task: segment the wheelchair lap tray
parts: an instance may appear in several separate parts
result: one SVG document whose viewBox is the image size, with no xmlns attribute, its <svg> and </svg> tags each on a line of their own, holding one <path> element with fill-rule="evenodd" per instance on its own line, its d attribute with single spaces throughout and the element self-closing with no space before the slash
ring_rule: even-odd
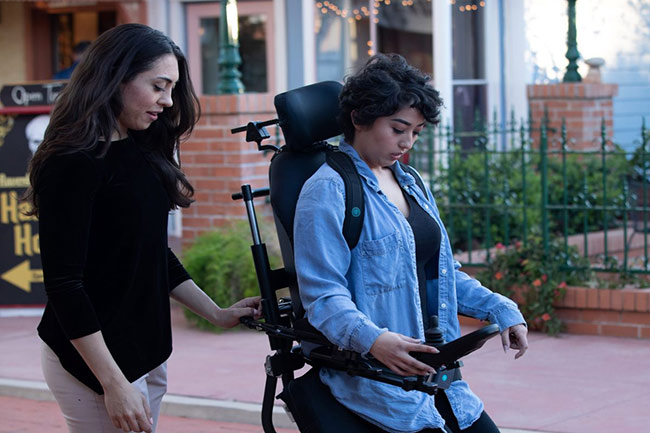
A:
<svg viewBox="0 0 650 433">
<path fill-rule="evenodd" d="M 499 334 L 499 327 L 495 324 L 488 325 L 447 343 L 442 338 L 442 332 L 438 329 L 438 317 L 433 315 L 430 319 L 431 326 L 425 333 L 427 344 L 434 346 L 439 350 L 439 354 L 431 354 L 419 352 L 410 352 L 411 356 L 433 367 L 437 373 L 431 377 L 418 376 L 404 377 L 396 374 L 371 356 L 363 357 L 359 353 L 341 349 L 331 343 L 315 328 L 304 318 L 296 322 L 293 326 L 307 338 L 301 339 L 302 354 L 308 359 L 308 363 L 315 366 L 335 369 L 348 372 L 351 376 L 362 376 L 398 386 L 406 390 L 417 390 L 430 394 L 434 394 L 440 389 L 447 389 L 453 381 L 461 379 L 460 368 L 462 364 L 459 359 L 481 348 L 487 340 Z"/>
<path fill-rule="evenodd" d="M 499 333 L 499 327 L 495 324 L 490 324 L 463 336 L 455 340 L 436 346 L 439 351 L 439 354 L 433 354 L 418 352 L 411 352 L 411 355 L 417 359 L 435 368 L 440 366 L 452 364 L 461 358 L 479 349 L 484 345 L 486 341 Z"/>
</svg>

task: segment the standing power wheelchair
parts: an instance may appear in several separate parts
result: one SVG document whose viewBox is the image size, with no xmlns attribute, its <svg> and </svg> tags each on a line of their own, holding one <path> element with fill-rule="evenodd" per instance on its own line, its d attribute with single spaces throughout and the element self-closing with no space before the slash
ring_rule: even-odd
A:
<svg viewBox="0 0 650 433">
<path fill-rule="evenodd" d="M 259 151 L 274 151 L 269 170 L 269 188 L 254 190 L 248 185 L 243 185 L 240 192 L 233 194 L 233 200 L 242 200 L 246 208 L 253 242 L 251 248 L 261 295 L 264 320 L 242 319 L 242 323 L 250 328 L 265 332 L 268 336 L 272 353 L 266 357 L 265 368 L 267 376 L 262 406 L 262 425 L 265 433 L 275 433 L 272 417 L 274 398 L 281 399 L 302 433 L 337 433 L 344 432 L 377 433 L 382 431 L 340 404 L 320 380 L 318 372 L 322 368 L 338 369 L 349 374 L 383 382 L 414 392 L 424 392 L 431 395 L 450 386 L 451 382 L 460 378 L 460 358 L 480 348 L 486 340 L 498 334 L 499 330 L 497 324 L 491 324 L 453 341 L 445 342 L 437 325 L 437 317 L 433 316 L 425 333 L 426 343 L 438 348 L 439 354 L 412 353 L 415 357 L 433 367 L 437 373 L 427 376 L 404 377 L 394 373 L 370 356 L 366 356 L 335 346 L 309 324 L 300 300 L 293 255 L 293 220 L 297 202 L 303 183 L 327 160 L 327 155 L 337 149 L 324 141 L 342 134 L 337 121 L 339 95 L 342 84 L 330 81 L 306 86 L 277 95 L 274 101 L 278 119 L 252 123 L 232 129 L 232 133 L 246 132 L 246 142 L 256 142 Z M 266 248 L 260 236 L 253 199 L 269 195 L 285 268 L 271 270 Z M 266 127 L 277 123 L 282 130 L 286 144 L 280 148 L 263 142 L 270 137 Z M 306 365 L 313 367 L 305 374 L 297 378 L 293 373 Z M 277 290 L 289 288 L 290 298 L 277 297 Z M 283 391 L 275 397 L 278 377 L 282 380 Z M 346 195 L 359 194 L 346 184 Z"/>
</svg>

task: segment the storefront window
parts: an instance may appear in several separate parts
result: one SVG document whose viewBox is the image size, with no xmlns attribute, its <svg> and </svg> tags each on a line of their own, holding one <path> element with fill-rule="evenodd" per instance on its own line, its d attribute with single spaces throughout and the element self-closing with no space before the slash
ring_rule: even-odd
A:
<svg viewBox="0 0 650 433">
<path fill-rule="evenodd" d="M 74 50 L 75 46 L 81 42 L 91 42 L 99 36 L 100 34 L 116 25 L 116 11 L 80 11 L 79 12 L 50 14 L 50 26 L 52 30 L 52 71 L 55 72 L 63 70 L 72 66 L 75 61 L 75 54 Z"/>
<path fill-rule="evenodd" d="M 473 131 L 484 127 L 487 120 L 487 84 L 485 68 L 484 24 L 485 16 L 485 1 L 459 0 L 452 3 L 452 37 L 453 67 L 454 129 L 459 132 Z M 473 137 L 462 138 L 462 147 L 469 148 L 476 144 Z"/>
<path fill-rule="evenodd" d="M 412 65 L 424 72 L 432 74 L 433 68 L 432 10 L 430 2 L 421 0 L 413 1 L 400 1 L 375 3 L 380 5 L 377 24 L 378 47 L 379 51 L 385 53 L 400 53 Z"/>
<path fill-rule="evenodd" d="M 453 55 L 453 71 L 454 79 L 481 79 L 485 78 L 484 39 L 484 7 L 479 5 L 485 1 L 468 1 L 462 2 L 458 1 L 452 8 Z M 472 8 L 476 5 L 476 9 Z"/>
<path fill-rule="evenodd" d="M 367 9 L 367 1 L 359 0 L 339 0 L 330 2 L 318 0 L 315 4 L 315 20 L 317 81 L 332 80 L 342 81 L 344 76 L 357 70 L 369 58 L 369 13 Z"/>
<path fill-rule="evenodd" d="M 430 74 L 432 73 L 433 60 L 431 10 L 431 3 L 426 0 L 406 0 L 402 1 L 378 0 L 373 3 L 365 0 L 344 0 L 328 1 L 316 0 L 315 6 L 317 80 L 342 80 L 344 76 L 358 70 L 370 56 L 377 52 L 388 53 L 398 53 L 405 57 L 409 63 Z"/>
<path fill-rule="evenodd" d="M 242 61 L 239 69 L 242 74 L 241 80 L 247 93 L 256 92 L 271 92 L 273 58 L 271 52 L 272 26 L 272 2 L 239 2 L 238 6 L 239 50 Z M 193 82 L 201 94 L 217 94 L 219 79 L 219 23 L 220 7 L 218 3 L 187 4 L 188 55 Z"/>
<path fill-rule="evenodd" d="M 242 62 L 240 68 L 242 75 L 241 79 L 246 92 L 264 92 L 268 90 L 267 81 L 266 58 L 265 42 L 266 38 L 266 15 L 261 15 L 239 16 L 239 49 Z M 219 17 L 215 18 L 204 18 L 200 19 L 201 51 L 202 83 L 204 94 L 216 94 L 220 75 L 218 62 L 219 50 Z"/>
<path fill-rule="evenodd" d="M 486 107 L 487 105 L 487 92 L 486 85 L 466 84 L 468 85 L 454 85 L 453 90 L 453 100 L 455 114 L 454 121 L 454 126 L 457 131 L 472 131 L 483 128 L 487 117 Z"/>
</svg>

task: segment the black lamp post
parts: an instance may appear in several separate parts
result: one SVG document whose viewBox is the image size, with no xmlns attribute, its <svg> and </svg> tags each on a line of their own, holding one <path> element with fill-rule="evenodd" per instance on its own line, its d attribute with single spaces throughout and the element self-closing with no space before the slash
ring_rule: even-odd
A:
<svg viewBox="0 0 650 433">
<path fill-rule="evenodd" d="M 568 49 L 565 56 L 569 61 L 566 72 L 563 78 L 563 82 L 579 82 L 583 80 L 578 71 L 577 59 L 581 57 L 577 48 L 576 14 L 575 4 L 577 0 L 568 0 L 568 23 L 569 21 L 567 43 Z"/>
<path fill-rule="evenodd" d="M 219 23 L 219 53 L 218 62 L 220 74 L 220 78 L 217 89 L 219 94 L 235 94 L 244 92 L 244 86 L 240 79 L 242 73 L 237 69 L 241 63 L 241 57 L 239 53 L 238 34 L 238 17 L 236 0 L 221 0 L 221 13 Z"/>
</svg>

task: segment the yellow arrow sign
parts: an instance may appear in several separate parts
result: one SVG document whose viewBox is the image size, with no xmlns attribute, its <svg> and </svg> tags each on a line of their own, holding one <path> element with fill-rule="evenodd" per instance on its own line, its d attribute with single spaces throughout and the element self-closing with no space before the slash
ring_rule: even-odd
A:
<svg viewBox="0 0 650 433">
<path fill-rule="evenodd" d="M 26 260 L 1 275 L 1 278 L 14 285 L 27 293 L 31 293 L 31 284 L 36 283 L 43 282 L 43 272 L 40 268 L 31 270 L 29 260 Z"/>
</svg>

